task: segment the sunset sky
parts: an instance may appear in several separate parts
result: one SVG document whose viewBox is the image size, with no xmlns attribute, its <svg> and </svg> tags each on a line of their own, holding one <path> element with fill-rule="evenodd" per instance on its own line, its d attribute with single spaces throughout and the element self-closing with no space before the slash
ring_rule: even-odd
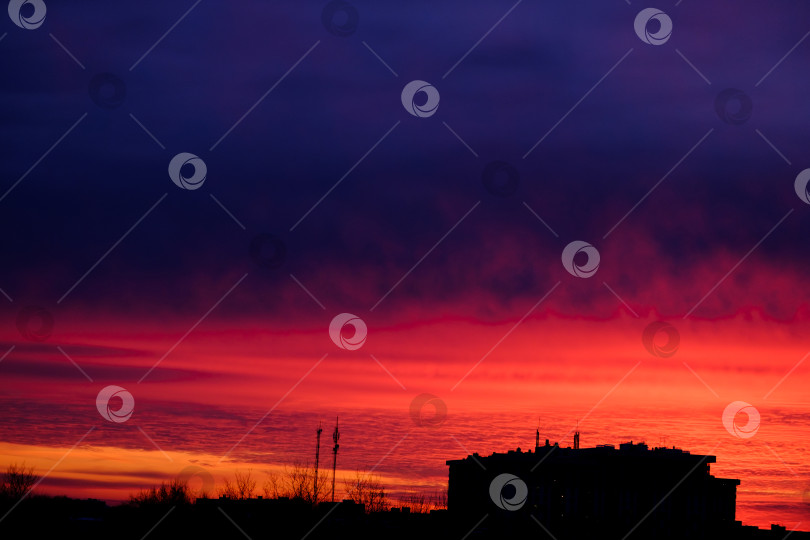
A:
<svg viewBox="0 0 810 540">
<path fill-rule="evenodd" d="M 199 464 L 219 481 L 250 468 L 262 483 L 267 473 L 314 459 L 316 427 L 323 421 L 322 464 L 330 460 L 331 431 L 339 414 L 341 430 L 338 477 L 373 468 L 394 496 L 446 486 L 446 459 L 534 446 L 534 433 L 569 446 L 578 424 L 584 446 L 633 440 L 717 455 L 714 475 L 739 479 L 737 519 L 760 527 L 775 523 L 810 531 L 810 288 L 807 283 L 810 207 L 794 191 L 794 179 L 808 166 L 810 7 L 798 0 L 761 3 L 668 1 L 657 6 L 673 20 L 672 39 L 659 47 L 642 42 L 632 24 L 642 5 L 620 2 L 413 2 L 392 6 L 352 0 L 359 20 L 348 37 L 329 32 L 321 19 L 327 2 L 190 2 L 50 3 L 43 26 L 25 31 L 6 18 L 0 29 L 1 112 L 0 249 L 0 467 L 23 460 L 45 476 L 40 492 L 117 501 Z M 197 190 L 178 189 L 167 172 L 172 157 L 190 151 L 207 164 L 205 184 Z M 441 98 L 436 114 L 420 119 L 402 108 L 401 91 L 414 79 L 434 85 Z M 99 391 L 120 385 L 134 396 L 135 410 L 126 422 L 107 422 L 95 407 Z M 600 267 L 589 279 L 567 273 L 560 255 L 576 239 L 590 243 L 599 251 Z M 342 350 L 330 339 L 329 324 L 341 312 L 357 315 L 369 330 L 360 349 Z M 723 427 L 723 411 L 735 400 L 755 406 L 762 418 L 755 436 L 740 439 Z M 719 118 L 714 99 L 726 88 L 738 89 L 754 103 L 751 118 L 736 126 Z M 644 347 L 643 332 L 654 321 L 668 322 L 681 338 L 673 356 L 657 357 Z M 425 392 L 447 404 L 447 417 L 439 426 L 415 425 L 410 403 Z M 513 166 L 519 179 L 513 193 L 492 193 L 481 177 L 494 160 Z M 114 106 L 102 107 L 88 93 L 95 76 L 109 72 L 127 88 Z M 53 328 L 41 329 L 36 315 L 32 307 L 52 316 Z"/>
</svg>

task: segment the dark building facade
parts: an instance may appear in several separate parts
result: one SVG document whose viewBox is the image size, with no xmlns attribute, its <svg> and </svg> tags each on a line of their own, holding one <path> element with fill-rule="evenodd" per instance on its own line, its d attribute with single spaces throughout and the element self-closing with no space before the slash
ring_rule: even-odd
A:
<svg viewBox="0 0 810 540">
<path fill-rule="evenodd" d="M 629 538 L 711 537 L 724 538 L 723 534 L 740 528 L 735 521 L 736 490 L 740 480 L 717 478 L 710 474 L 710 464 L 716 461 L 715 456 L 697 455 L 675 448 L 650 448 L 645 444 L 624 443 L 617 448 L 612 445 L 602 445 L 592 448 L 579 448 L 577 433 L 575 448 L 563 448 L 547 443 L 527 452 L 517 450 L 485 456 L 474 454 L 463 459 L 446 461 L 449 468 L 448 506 L 450 514 L 487 515 L 492 527 L 525 524 L 532 520 L 538 532 L 560 538 L 579 538 L 591 535 L 596 538 L 623 538 L 630 533 Z"/>
</svg>

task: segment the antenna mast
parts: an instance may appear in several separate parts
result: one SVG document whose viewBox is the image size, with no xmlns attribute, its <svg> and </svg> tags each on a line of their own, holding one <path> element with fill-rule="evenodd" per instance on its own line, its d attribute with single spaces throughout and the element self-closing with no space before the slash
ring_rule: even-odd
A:
<svg viewBox="0 0 810 540">
<path fill-rule="evenodd" d="M 336 462 L 339 445 L 338 443 L 340 435 L 339 433 L 338 424 L 339 419 L 340 418 L 336 417 L 336 425 L 333 434 L 334 447 L 333 448 L 333 471 L 332 486 L 331 501 L 334 502 L 335 484 L 335 480 Z"/>
<path fill-rule="evenodd" d="M 535 447 L 536 449 L 539 448 L 540 435 L 539 432 L 539 421 L 538 424 L 536 431 L 536 442 Z"/>
<path fill-rule="evenodd" d="M 323 431 L 321 422 L 319 422 L 319 426 L 317 430 L 317 436 L 316 455 L 314 472 L 313 489 L 313 501 L 316 505 L 318 501 L 318 476 L 319 462 L 320 440 L 322 431 Z"/>
</svg>

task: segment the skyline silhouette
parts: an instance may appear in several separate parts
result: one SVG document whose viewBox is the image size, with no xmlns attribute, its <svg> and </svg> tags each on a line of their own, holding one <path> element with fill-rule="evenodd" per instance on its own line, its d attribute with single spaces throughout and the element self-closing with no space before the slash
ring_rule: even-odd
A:
<svg viewBox="0 0 810 540">
<path fill-rule="evenodd" d="M 543 538 L 568 539 L 595 537 L 607 539 L 632 538 L 782 538 L 787 534 L 810 539 L 810 534 L 775 524 L 763 529 L 741 523 L 735 516 L 738 479 L 721 479 L 709 473 L 716 456 L 693 454 L 675 447 L 650 447 L 644 443 L 599 444 L 594 447 L 580 447 L 580 432 L 575 433 L 573 448 L 541 440 L 538 429 L 534 448 L 481 455 L 477 452 L 460 459 L 447 460 L 449 482 L 445 493 L 415 494 L 404 500 L 392 500 L 374 472 L 356 471 L 355 478 L 343 478 L 345 489 L 338 502 L 329 502 L 330 494 L 318 491 L 317 485 L 330 477 L 306 465 L 295 465 L 280 476 L 272 476 L 260 487 L 252 471 L 237 472 L 234 478 L 217 485 L 210 472 L 199 466 L 189 467 L 177 477 L 131 495 L 126 503 L 111 507 L 99 500 L 44 496 L 35 492 L 41 477 L 25 466 L 9 466 L 0 483 L 0 525 L 6 533 L 40 534 L 49 531 L 67 537 L 100 538 L 130 523 L 129 533 L 138 538 L 144 525 L 160 517 L 147 536 L 177 510 L 170 523 L 161 528 L 155 538 L 174 538 L 181 530 L 201 538 L 217 538 L 224 534 L 226 521 L 246 535 L 242 527 L 257 532 L 272 526 L 275 538 L 328 537 L 342 531 L 358 538 L 372 538 L 386 528 L 399 527 L 398 537 L 440 538 L 464 531 L 482 538 L 527 533 Z M 51 518 L 33 526 L 31 519 L 45 510 Z"/>
</svg>

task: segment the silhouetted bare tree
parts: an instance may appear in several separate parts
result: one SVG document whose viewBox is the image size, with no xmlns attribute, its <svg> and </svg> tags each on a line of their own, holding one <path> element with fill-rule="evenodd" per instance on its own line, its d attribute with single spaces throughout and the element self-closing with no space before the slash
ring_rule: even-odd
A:
<svg viewBox="0 0 810 540">
<path fill-rule="evenodd" d="M 0 494 L 4 497 L 16 500 L 22 499 L 33 489 L 40 477 L 35 474 L 33 467 L 26 468 L 24 461 L 22 465 L 10 464 L 7 468 L 2 478 L 2 484 L 0 484 Z"/>
<path fill-rule="evenodd" d="M 418 493 L 412 493 L 403 497 L 400 502 L 402 506 L 409 507 L 412 513 L 428 513 L 431 508 L 431 502 L 429 496 L 422 492 Z"/>
<path fill-rule="evenodd" d="M 448 498 L 447 489 L 437 490 L 434 497 L 435 504 L 435 508 L 442 510 L 447 510 L 448 506 Z"/>
<path fill-rule="evenodd" d="M 267 473 L 267 476 L 263 488 L 264 497 L 276 499 L 286 496 L 284 493 L 284 488 L 283 481 L 280 474 L 273 472 Z"/>
<path fill-rule="evenodd" d="M 143 489 L 136 494 L 130 496 L 130 504 L 136 506 L 160 505 L 164 504 L 171 505 L 186 505 L 191 504 L 194 500 L 194 495 L 189 488 L 187 483 L 177 478 L 171 480 L 162 482 L 159 486 L 154 486 L 147 489 Z"/>
<path fill-rule="evenodd" d="M 384 511 L 388 509 L 390 505 L 384 487 L 381 483 L 377 475 L 367 474 L 363 471 L 355 471 L 355 478 L 348 479 L 344 478 L 344 485 L 346 493 L 346 498 L 351 500 L 356 503 L 363 504 L 367 513 Z"/>
<path fill-rule="evenodd" d="M 443 490 L 437 490 L 430 494 L 422 492 L 409 494 L 403 497 L 400 501 L 400 505 L 409 507 L 412 513 L 428 513 L 432 510 L 447 508 L 447 493 Z"/>
<path fill-rule="evenodd" d="M 236 471 L 235 478 L 233 482 L 226 478 L 223 486 L 220 490 L 220 495 L 224 496 L 230 499 L 239 500 L 245 500 L 253 497 L 256 487 L 257 482 L 252 476 L 252 471 L 248 470 L 247 472 Z"/>
<path fill-rule="evenodd" d="M 313 504 L 327 500 L 331 494 L 331 489 L 327 487 L 331 485 L 329 476 L 325 472 L 319 471 L 316 494 L 314 478 L 314 469 L 307 464 L 296 462 L 291 466 L 285 466 L 283 473 L 270 473 L 264 484 L 263 489 L 265 496 L 269 498 L 275 498 L 284 497 L 303 500 Z"/>
</svg>

